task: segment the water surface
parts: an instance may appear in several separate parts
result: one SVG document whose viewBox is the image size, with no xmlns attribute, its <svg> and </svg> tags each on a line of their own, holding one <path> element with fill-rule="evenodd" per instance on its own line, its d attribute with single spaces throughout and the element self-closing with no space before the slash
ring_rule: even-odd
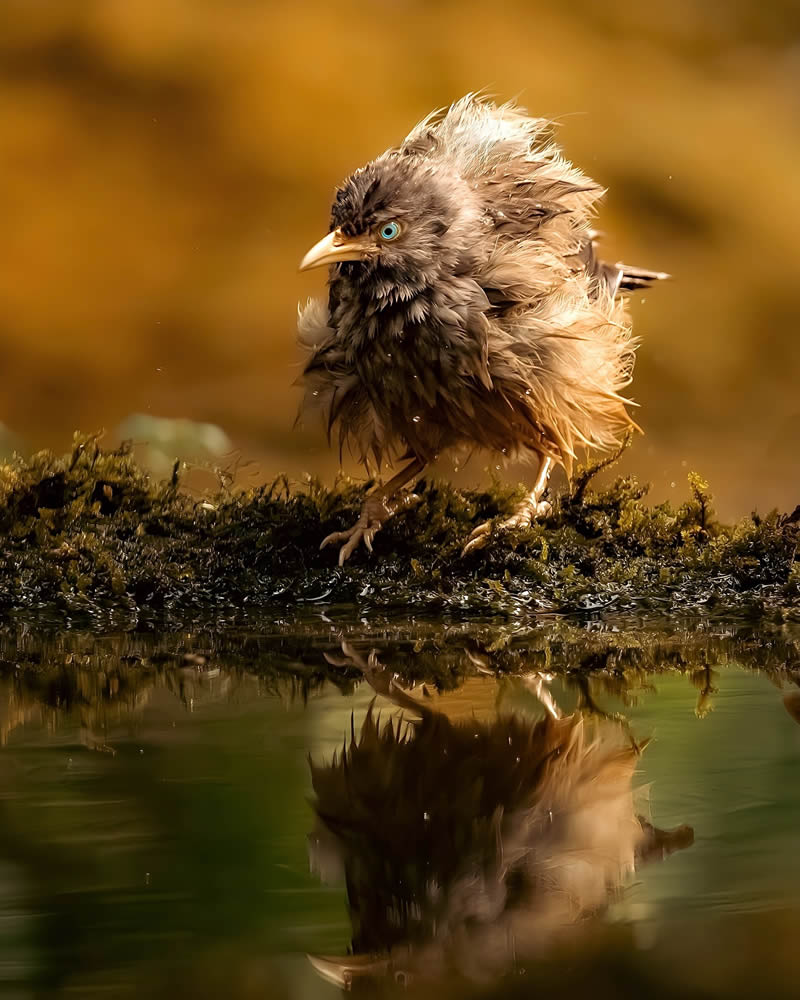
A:
<svg viewBox="0 0 800 1000">
<path fill-rule="evenodd" d="M 3 636 L 0 704 L 0 993 L 11 996 L 90 995 L 333 997 L 345 986 L 372 996 L 400 989 L 418 994 L 515 996 L 553 987 L 566 993 L 740 996 L 756 983 L 762 995 L 796 995 L 793 958 L 800 921 L 800 780 L 800 681 L 796 636 L 787 630 L 755 632 L 711 627 L 601 631 L 544 624 L 526 632 L 503 626 L 380 625 L 318 621 L 313 627 L 278 624 L 267 631 L 104 635 L 12 629 Z"/>
</svg>

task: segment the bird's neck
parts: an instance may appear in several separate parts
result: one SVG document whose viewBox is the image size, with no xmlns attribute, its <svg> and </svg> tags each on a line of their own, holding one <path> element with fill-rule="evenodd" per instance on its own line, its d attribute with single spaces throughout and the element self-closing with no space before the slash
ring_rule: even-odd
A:
<svg viewBox="0 0 800 1000">
<path fill-rule="evenodd" d="M 423 278 L 411 275 L 395 275 L 383 270 L 373 269 L 362 274 L 341 276 L 331 283 L 329 307 L 331 319 L 341 341 L 348 349 L 356 353 L 371 347 L 384 347 L 391 353 L 390 344 L 401 342 L 430 316 L 433 300 L 433 289 Z"/>
</svg>

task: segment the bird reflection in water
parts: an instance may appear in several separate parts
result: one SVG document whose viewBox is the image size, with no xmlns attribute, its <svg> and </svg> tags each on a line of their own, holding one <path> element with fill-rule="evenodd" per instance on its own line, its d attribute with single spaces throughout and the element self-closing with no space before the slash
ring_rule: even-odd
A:
<svg viewBox="0 0 800 1000">
<path fill-rule="evenodd" d="M 693 829 L 658 830 L 636 812 L 632 781 L 641 750 L 615 722 L 574 714 L 563 716 L 544 688 L 545 717 L 536 719 L 517 713 L 502 714 L 489 722 L 472 719 L 454 721 L 403 691 L 377 662 L 346 650 L 362 667 L 372 686 L 403 710 L 403 716 L 382 720 L 372 705 L 361 727 L 329 764 L 311 764 L 317 822 L 309 839 L 312 868 L 324 882 L 344 882 L 352 928 L 352 954 L 342 957 L 309 956 L 320 975 L 347 989 L 391 980 L 405 984 L 456 976 L 484 982 L 509 973 L 523 961 L 545 955 L 615 899 L 641 863 L 692 844 Z"/>
</svg>

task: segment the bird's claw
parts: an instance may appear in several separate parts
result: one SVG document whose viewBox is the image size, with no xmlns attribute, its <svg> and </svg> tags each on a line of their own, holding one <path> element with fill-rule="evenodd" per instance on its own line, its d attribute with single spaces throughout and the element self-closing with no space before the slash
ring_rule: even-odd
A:
<svg viewBox="0 0 800 1000">
<path fill-rule="evenodd" d="M 378 494 L 368 497 L 364 502 L 358 521 L 350 529 L 334 532 L 325 537 L 320 545 L 320 550 L 331 544 L 342 543 L 339 553 L 338 564 L 341 568 L 362 541 L 368 551 L 372 554 L 374 537 L 388 519 L 400 510 L 405 510 L 419 501 L 420 497 L 412 493 L 406 493 L 396 498 L 391 502 L 385 497 Z"/>
<path fill-rule="evenodd" d="M 548 517 L 552 511 L 552 506 L 547 500 L 540 500 L 533 504 L 527 503 L 522 506 L 509 517 L 494 525 L 492 521 L 483 522 L 472 531 L 461 553 L 462 558 L 470 553 L 485 547 L 494 531 L 503 532 L 529 528 L 533 520 Z"/>
<path fill-rule="evenodd" d="M 372 540 L 377 532 L 382 526 L 382 522 L 374 522 L 362 524 L 360 519 L 350 530 L 334 532 L 324 538 L 319 548 L 323 549 L 330 544 L 343 543 L 339 551 L 338 564 L 341 568 L 362 540 L 369 552 L 373 552 Z"/>
<path fill-rule="evenodd" d="M 423 717 L 429 715 L 430 711 L 399 684 L 391 670 L 379 661 L 377 648 L 372 648 L 366 656 L 346 640 L 341 640 L 342 657 L 324 651 L 323 656 L 329 664 L 340 667 L 345 666 L 360 669 L 364 678 L 377 695 L 383 696 L 401 708 L 411 710 Z"/>
<path fill-rule="evenodd" d="M 472 552 L 484 547 L 488 541 L 492 528 L 492 521 L 487 521 L 477 526 L 471 533 L 461 552 L 462 558 Z"/>
</svg>

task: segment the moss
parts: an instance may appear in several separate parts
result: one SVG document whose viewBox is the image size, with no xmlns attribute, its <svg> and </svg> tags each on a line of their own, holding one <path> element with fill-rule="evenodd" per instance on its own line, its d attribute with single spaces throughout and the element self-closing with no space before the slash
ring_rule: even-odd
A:
<svg viewBox="0 0 800 1000">
<path fill-rule="evenodd" d="M 405 688 L 422 686 L 423 704 L 426 695 L 456 690 L 470 677 L 493 675 L 505 683 L 518 684 L 517 678 L 535 672 L 558 676 L 577 692 L 577 705 L 586 713 L 609 717 L 603 707 L 611 697 L 630 707 L 651 694 L 661 674 L 681 674 L 697 691 L 697 713 L 703 715 L 713 709 L 713 697 L 731 663 L 766 674 L 780 690 L 800 685 L 800 627 L 763 623 L 723 628 L 694 620 L 665 622 L 644 629 L 618 622 L 607 628 L 577 624 L 563 618 L 521 624 L 463 623 L 443 628 L 439 622 L 399 624 L 379 615 L 367 625 L 357 616 L 343 614 L 325 622 L 318 615 L 286 619 L 258 632 L 220 628 L 216 621 L 206 627 L 106 634 L 86 630 L 8 625 L 0 630 L 0 742 L 33 712 L 43 708 L 53 720 L 76 712 L 98 746 L 106 722 L 134 717 L 155 689 L 167 689 L 184 703 L 229 697 L 234 685 L 253 697 L 278 696 L 287 701 L 306 700 L 329 683 L 345 693 L 366 682 L 362 666 L 374 651 L 374 666 L 386 668 Z"/>
<path fill-rule="evenodd" d="M 519 616 L 546 613 L 604 616 L 630 611 L 800 619 L 800 586 L 796 558 L 800 508 L 788 516 L 775 513 L 726 526 L 716 521 L 707 485 L 695 473 L 689 476 L 689 497 L 680 506 L 646 504 L 647 488 L 630 476 L 601 489 L 592 485 L 597 466 L 579 471 L 572 493 L 555 498 L 551 516 L 527 530 L 493 536 L 485 549 L 462 559 L 461 547 L 476 521 L 508 512 L 520 492 L 497 484 L 487 491 L 463 491 L 435 481 L 418 485 L 419 504 L 390 522 L 377 538 L 373 556 L 359 550 L 344 568 L 337 568 L 335 551 L 317 549 L 326 533 L 351 525 L 357 516 L 367 486 L 342 479 L 329 489 L 314 481 L 294 488 L 284 478 L 250 491 L 236 491 L 222 476 L 217 492 L 199 498 L 182 489 L 177 465 L 170 480 L 155 483 L 135 462 L 127 444 L 116 450 L 102 449 L 97 438 L 77 435 L 72 452 L 61 458 L 44 451 L 27 460 L 16 458 L 0 466 L 0 529 L 5 534 L 0 559 L 0 607 L 10 611 L 46 609 L 79 617 L 178 620 L 205 613 L 233 617 L 245 610 L 349 603 L 373 610 L 407 609 L 440 617 L 483 614 Z"/>
</svg>

